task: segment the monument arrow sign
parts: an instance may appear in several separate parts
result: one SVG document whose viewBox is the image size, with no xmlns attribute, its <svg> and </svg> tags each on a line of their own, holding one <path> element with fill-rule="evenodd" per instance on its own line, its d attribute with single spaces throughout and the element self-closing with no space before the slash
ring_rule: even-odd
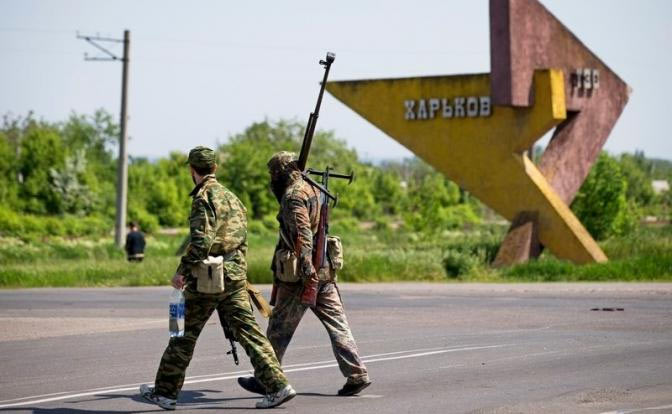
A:
<svg viewBox="0 0 672 414">
<path fill-rule="evenodd" d="M 543 154 L 538 167 L 563 202 L 567 204 L 571 203 L 590 170 L 627 102 L 630 91 L 629 87 L 539 2 L 534 0 L 490 0 L 491 75 L 492 99 L 495 104 L 525 107 L 532 105 L 530 94 L 534 70 L 542 68 L 560 68 L 565 74 L 565 93 L 567 100 L 568 119 L 558 125 L 549 144 Z M 535 224 L 529 221 L 527 212 L 522 212 L 513 219 L 513 224 L 501 247 L 494 265 L 505 265 L 524 261 L 539 254 L 542 248 L 534 236 Z"/>
<path fill-rule="evenodd" d="M 524 261 L 539 254 L 543 244 L 559 257 L 582 263 L 606 260 L 606 256 L 568 208 L 596 159 L 628 100 L 629 90 L 627 85 L 536 0 L 490 0 L 491 75 L 446 76 L 328 83 L 329 92 L 512 222 L 512 227 L 503 242 L 494 264 L 505 265 Z M 554 133 L 537 169 L 525 153 L 544 133 L 555 127 Z"/>
<path fill-rule="evenodd" d="M 535 212 L 539 240 L 557 256 L 579 263 L 607 260 L 599 247 L 524 152 L 549 129 L 566 120 L 564 77 L 560 70 L 544 70 L 535 72 L 532 91 L 535 103 L 528 108 L 492 105 L 490 101 L 490 77 L 486 74 L 355 81 L 329 82 L 326 88 L 331 94 L 490 206 L 507 219 L 512 220 L 521 212 L 521 205 Z"/>
<path fill-rule="evenodd" d="M 535 0 L 490 0 L 491 80 L 493 104 L 526 107 L 532 105 L 530 97 L 533 74 L 536 69 L 560 68 L 565 76 L 564 84 L 568 118 L 557 127 L 549 144 L 542 157 L 539 168 L 563 201 L 570 204 L 599 154 L 609 134 L 628 101 L 629 87 L 604 63 L 540 3 Z M 609 18 L 606 10 L 603 18 Z"/>
</svg>

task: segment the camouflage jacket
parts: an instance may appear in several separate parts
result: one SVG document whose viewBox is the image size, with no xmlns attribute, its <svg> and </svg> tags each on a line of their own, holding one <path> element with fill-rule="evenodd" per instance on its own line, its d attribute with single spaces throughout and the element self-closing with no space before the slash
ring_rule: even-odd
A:
<svg viewBox="0 0 672 414">
<path fill-rule="evenodd" d="M 218 182 L 214 175 L 207 175 L 200 184 L 195 187 L 190 194 L 193 198 L 191 211 L 189 219 L 190 229 L 190 241 L 182 258 L 177 273 L 191 279 L 191 270 L 194 265 L 210 256 L 224 256 L 225 276 L 233 280 L 241 280 L 246 278 L 247 265 L 245 256 L 247 252 L 247 225 L 246 208 L 234 194 Z"/>
<path fill-rule="evenodd" d="M 315 272 L 312 261 L 313 239 L 318 227 L 320 211 L 319 191 L 305 181 L 299 176 L 295 176 L 286 189 L 280 203 L 280 210 L 277 217 L 283 237 L 281 236 L 276 249 L 285 248 L 293 251 L 298 259 L 298 268 L 300 277 L 304 278 Z M 289 247 L 284 239 L 291 244 Z"/>
</svg>

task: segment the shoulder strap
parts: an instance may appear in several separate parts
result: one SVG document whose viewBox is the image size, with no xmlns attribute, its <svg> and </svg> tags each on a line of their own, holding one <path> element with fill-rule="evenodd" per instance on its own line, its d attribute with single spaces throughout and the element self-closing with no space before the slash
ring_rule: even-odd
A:
<svg viewBox="0 0 672 414">
<path fill-rule="evenodd" d="M 294 246 L 289 242 L 288 238 L 285 234 L 281 226 L 279 228 L 279 234 L 281 238 L 289 249 L 292 250 L 293 250 Z"/>
</svg>

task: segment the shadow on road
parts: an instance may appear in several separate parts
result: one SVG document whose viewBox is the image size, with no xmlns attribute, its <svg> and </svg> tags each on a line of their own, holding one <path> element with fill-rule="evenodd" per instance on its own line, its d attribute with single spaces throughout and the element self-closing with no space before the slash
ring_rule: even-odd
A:
<svg viewBox="0 0 672 414">
<path fill-rule="evenodd" d="M 297 393 L 297 396 L 317 397 L 334 397 L 343 398 L 343 397 L 336 394 L 328 394 L 309 392 L 306 392 L 302 393 Z"/>
<path fill-rule="evenodd" d="M 165 410 L 158 408 L 149 410 L 111 411 L 109 409 L 101 410 L 80 409 L 59 407 L 55 408 L 22 407 L 14 407 L 12 408 L 8 408 L 0 409 L 0 412 L 4 412 L 21 411 L 21 412 L 30 411 L 34 414 L 104 414 L 102 413 L 121 414 L 146 413 L 152 412 L 163 411 Z"/>
<path fill-rule="evenodd" d="M 81 399 L 68 402 L 63 402 L 61 407 L 53 408 L 28 407 L 24 406 L 0 409 L 0 412 L 32 411 L 33 414 L 126 414 L 160 412 L 166 411 L 146 401 L 136 393 L 131 394 L 105 394 L 87 399 Z M 260 400 L 262 396 L 219 398 L 209 398 L 205 396 L 216 393 L 222 393 L 218 390 L 186 390 L 181 392 L 178 401 L 178 409 L 203 410 L 246 410 L 253 409 L 255 405 L 245 406 L 238 406 L 212 405 L 214 404 L 240 400 Z M 79 404 L 115 400 L 120 400 L 120 399 L 133 401 L 144 405 L 148 408 L 144 410 L 133 409 L 131 410 L 122 410 L 112 411 L 108 409 L 103 409 L 99 410 L 91 409 L 67 408 L 70 406 Z"/>
</svg>

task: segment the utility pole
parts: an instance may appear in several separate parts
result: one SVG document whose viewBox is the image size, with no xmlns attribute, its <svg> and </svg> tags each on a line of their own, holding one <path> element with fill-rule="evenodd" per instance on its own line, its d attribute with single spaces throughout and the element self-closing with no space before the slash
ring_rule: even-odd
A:
<svg viewBox="0 0 672 414">
<path fill-rule="evenodd" d="M 96 36 L 86 36 L 77 34 L 77 39 L 83 39 L 108 56 L 104 57 L 90 57 L 85 52 L 85 61 L 122 61 L 122 84 L 121 103 L 120 126 L 119 149 L 117 177 L 116 217 L 115 224 L 115 242 L 118 247 L 122 247 L 124 243 L 126 227 L 127 205 L 128 165 L 127 142 L 127 125 L 128 115 L 127 111 L 128 95 L 128 84 L 130 53 L 130 31 L 125 29 L 123 39 L 119 39 Z M 102 42 L 123 43 L 123 57 L 120 58 L 97 42 Z"/>
</svg>

